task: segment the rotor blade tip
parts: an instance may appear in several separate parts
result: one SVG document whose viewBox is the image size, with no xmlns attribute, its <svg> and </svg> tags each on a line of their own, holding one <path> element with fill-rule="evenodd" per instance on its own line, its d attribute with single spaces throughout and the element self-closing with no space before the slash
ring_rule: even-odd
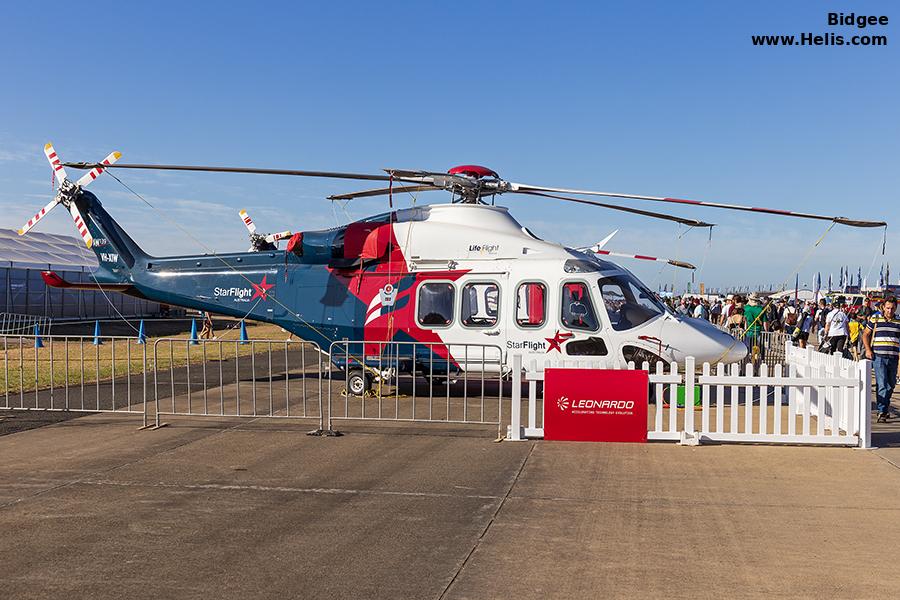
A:
<svg viewBox="0 0 900 600">
<path fill-rule="evenodd" d="M 92 246 L 92 240 L 86 240 L 86 245 L 89 250 Z"/>
<path fill-rule="evenodd" d="M 52 143 L 49 142 L 45 144 L 44 149 L 46 150 L 50 150 L 48 149 L 52 148 Z"/>
<path fill-rule="evenodd" d="M 118 160 L 122 156 L 121 152 L 117 151 L 115 151 L 112 153 L 116 160 Z"/>
<path fill-rule="evenodd" d="M 23 229 L 19 229 L 17 233 L 20 235 L 20 236 L 25 234 L 25 230 Z"/>
</svg>

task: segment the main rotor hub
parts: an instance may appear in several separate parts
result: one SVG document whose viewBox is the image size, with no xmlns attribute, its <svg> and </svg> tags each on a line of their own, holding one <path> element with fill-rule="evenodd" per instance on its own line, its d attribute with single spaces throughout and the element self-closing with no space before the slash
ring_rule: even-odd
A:
<svg viewBox="0 0 900 600">
<path fill-rule="evenodd" d="M 494 171 L 486 167 L 477 165 L 460 165 L 452 168 L 448 170 L 448 174 L 453 175 L 462 175 L 478 179 L 488 177 L 496 179 L 499 179 L 499 175 Z"/>
</svg>

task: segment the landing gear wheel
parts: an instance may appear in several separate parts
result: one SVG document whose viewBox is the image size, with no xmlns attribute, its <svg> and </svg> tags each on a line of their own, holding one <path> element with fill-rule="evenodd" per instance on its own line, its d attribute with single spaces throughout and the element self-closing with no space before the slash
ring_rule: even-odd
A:
<svg viewBox="0 0 900 600">
<path fill-rule="evenodd" d="M 347 383 L 348 392 L 355 396 L 363 396 L 372 388 L 372 379 L 370 375 L 366 373 L 361 369 L 352 369 L 349 373 Z"/>
</svg>

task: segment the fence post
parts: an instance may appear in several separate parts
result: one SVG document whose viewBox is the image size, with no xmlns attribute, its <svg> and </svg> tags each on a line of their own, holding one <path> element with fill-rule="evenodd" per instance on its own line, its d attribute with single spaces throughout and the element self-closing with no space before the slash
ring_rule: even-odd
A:
<svg viewBox="0 0 900 600">
<path fill-rule="evenodd" d="M 518 441 L 522 440 L 521 429 L 521 419 L 522 375 L 522 367 L 523 359 L 521 354 L 512 354 L 511 375 L 511 399 L 510 426 L 508 431 L 507 438 L 512 441 Z"/>
<path fill-rule="evenodd" d="M 687 432 L 692 434 L 695 432 L 694 425 L 694 409 L 695 387 L 695 358 L 691 356 L 685 357 L 685 371 L 684 376 L 685 386 L 685 411 L 684 428 Z"/>
<path fill-rule="evenodd" d="M 857 363 L 858 375 L 860 383 L 858 402 L 859 448 L 868 449 L 872 449 L 871 430 L 872 376 L 872 361 L 863 359 Z"/>
</svg>

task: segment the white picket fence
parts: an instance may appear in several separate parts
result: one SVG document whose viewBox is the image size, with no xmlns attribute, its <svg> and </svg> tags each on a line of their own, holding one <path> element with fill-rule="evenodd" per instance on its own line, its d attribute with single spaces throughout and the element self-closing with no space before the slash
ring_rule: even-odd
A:
<svg viewBox="0 0 900 600">
<path fill-rule="evenodd" d="M 761 364 L 756 371 L 751 363 L 744 366 L 704 363 L 698 374 L 693 358 L 687 358 L 682 372 L 674 361 L 671 365 L 642 363 L 641 369 L 648 371 L 651 387 L 648 432 L 649 440 L 698 441 L 833 445 L 871 447 L 870 414 L 872 398 L 871 361 L 854 361 L 817 352 L 810 348 L 800 349 L 787 342 L 785 346 L 786 366 Z M 524 373 L 524 378 L 513 377 L 511 400 L 511 422 L 506 439 L 543 438 L 543 401 L 538 391 L 546 368 L 636 368 L 632 362 L 624 366 L 597 359 L 570 359 L 564 358 L 533 360 L 524 366 L 521 354 L 512 357 L 513 373 Z M 526 402 L 527 423 L 522 423 L 523 385 L 527 387 Z M 677 399 L 680 385 L 683 389 L 684 406 L 679 409 Z M 699 404 L 693 404 L 699 390 Z"/>
</svg>

